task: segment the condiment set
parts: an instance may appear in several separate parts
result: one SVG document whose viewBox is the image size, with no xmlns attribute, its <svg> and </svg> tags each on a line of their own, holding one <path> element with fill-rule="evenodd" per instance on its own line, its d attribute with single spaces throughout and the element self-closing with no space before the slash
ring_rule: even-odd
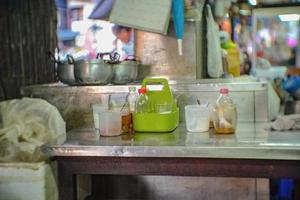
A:
<svg viewBox="0 0 300 200">
<path fill-rule="evenodd" d="M 95 128 L 99 131 L 101 136 L 115 136 L 124 133 L 132 134 L 135 132 L 149 132 L 153 133 L 172 132 L 178 126 L 179 120 L 179 109 L 176 104 L 166 79 L 161 79 L 156 78 L 152 79 L 144 79 L 141 86 L 138 90 L 138 96 L 135 91 L 136 87 L 129 87 L 129 92 L 122 107 L 117 108 L 113 102 L 110 94 L 108 100 L 108 105 L 104 108 L 100 106 L 93 105 L 93 113 L 99 116 L 95 121 Z M 213 125 L 216 134 L 232 134 L 236 131 L 237 115 L 236 106 L 228 95 L 229 91 L 227 88 L 221 88 L 219 97 L 214 105 L 206 103 L 202 105 L 199 99 L 197 99 L 197 105 L 185 105 L 185 111 L 186 129 L 190 132 L 206 132 Z M 161 90 L 152 90 L 147 86 L 151 84 L 160 84 L 163 86 Z"/>
</svg>

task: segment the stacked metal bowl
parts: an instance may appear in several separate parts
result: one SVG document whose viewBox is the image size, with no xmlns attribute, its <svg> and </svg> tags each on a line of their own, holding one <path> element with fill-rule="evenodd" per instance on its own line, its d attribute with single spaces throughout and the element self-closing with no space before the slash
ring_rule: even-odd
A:
<svg viewBox="0 0 300 200">
<path fill-rule="evenodd" d="M 57 74 L 60 81 L 66 84 L 73 85 L 95 85 L 118 84 L 127 84 L 136 80 L 138 73 L 138 68 L 139 62 L 135 58 L 129 59 L 123 61 L 119 61 L 120 56 L 116 53 L 112 54 L 108 53 L 99 53 L 96 59 L 84 60 L 75 60 L 71 55 L 67 56 L 67 60 L 61 61 L 54 58 L 53 54 L 50 54 L 50 58 L 57 63 Z M 105 61 L 104 57 L 107 55 L 110 58 Z"/>
<path fill-rule="evenodd" d="M 119 62 L 113 64 L 113 74 L 112 83 L 115 84 L 126 84 L 132 82 L 137 78 L 138 72 L 139 61 L 135 58 L 137 57 L 131 56 L 133 57 L 129 57 L 123 61 Z"/>
</svg>

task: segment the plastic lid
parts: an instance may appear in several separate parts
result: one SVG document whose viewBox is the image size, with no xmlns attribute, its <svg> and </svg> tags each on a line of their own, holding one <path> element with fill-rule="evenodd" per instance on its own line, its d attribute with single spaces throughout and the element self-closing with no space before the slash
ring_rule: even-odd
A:
<svg viewBox="0 0 300 200">
<path fill-rule="evenodd" d="M 220 90 L 220 94 L 228 94 L 229 91 L 228 88 L 221 88 Z"/>
<path fill-rule="evenodd" d="M 147 92 L 147 88 L 140 88 L 139 90 L 138 88 L 138 93 L 141 94 L 145 94 Z"/>
</svg>

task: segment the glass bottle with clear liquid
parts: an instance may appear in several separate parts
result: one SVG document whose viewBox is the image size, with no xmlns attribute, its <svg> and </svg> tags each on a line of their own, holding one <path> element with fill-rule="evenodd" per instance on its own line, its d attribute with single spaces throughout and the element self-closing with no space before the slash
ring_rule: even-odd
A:
<svg viewBox="0 0 300 200">
<path fill-rule="evenodd" d="M 237 123 L 237 112 L 235 103 L 233 101 L 228 94 L 229 90 L 226 88 L 221 88 L 220 91 L 220 95 L 215 104 L 212 115 L 215 132 L 218 134 L 232 134 L 235 132 Z"/>
<path fill-rule="evenodd" d="M 129 110 L 131 113 L 135 112 L 135 107 L 136 101 L 138 97 L 138 94 L 136 92 L 136 87 L 129 87 L 129 95 L 128 93 L 127 99 L 129 106 Z"/>
<path fill-rule="evenodd" d="M 150 108 L 149 99 L 147 95 L 147 89 L 145 88 L 140 88 L 138 91 L 139 95 L 136 101 L 135 112 L 140 113 L 148 113 L 150 112 Z"/>
</svg>

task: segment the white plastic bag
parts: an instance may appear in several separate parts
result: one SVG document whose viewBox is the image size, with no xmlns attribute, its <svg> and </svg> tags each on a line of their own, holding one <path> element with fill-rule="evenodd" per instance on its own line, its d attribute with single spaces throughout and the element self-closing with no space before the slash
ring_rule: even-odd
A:
<svg viewBox="0 0 300 200">
<path fill-rule="evenodd" d="M 207 5 L 207 14 L 206 18 L 207 22 L 207 71 L 209 76 L 213 78 L 217 78 L 221 77 L 223 73 L 222 60 L 222 53 L 219 36 L 219 31 L 217 26 L 214 20 L 211 9 L 209 5 Z"/>
<path fill-rule="evenodd" d="M 45 158 L 40 154 L 39 147 L 44 144 L 50 142 L 61 143 L 65 141 L 66 137 L 66 132 L 65 123 L 56 107 L 41 99 L 24 98 L 22 99 L 17 99 L 0 102 L 0 114 L 1 118 L 0 137 L 0 162 L 13 162 L 17 161 L 32 162 L 44 160 Z"/>
</svg>

